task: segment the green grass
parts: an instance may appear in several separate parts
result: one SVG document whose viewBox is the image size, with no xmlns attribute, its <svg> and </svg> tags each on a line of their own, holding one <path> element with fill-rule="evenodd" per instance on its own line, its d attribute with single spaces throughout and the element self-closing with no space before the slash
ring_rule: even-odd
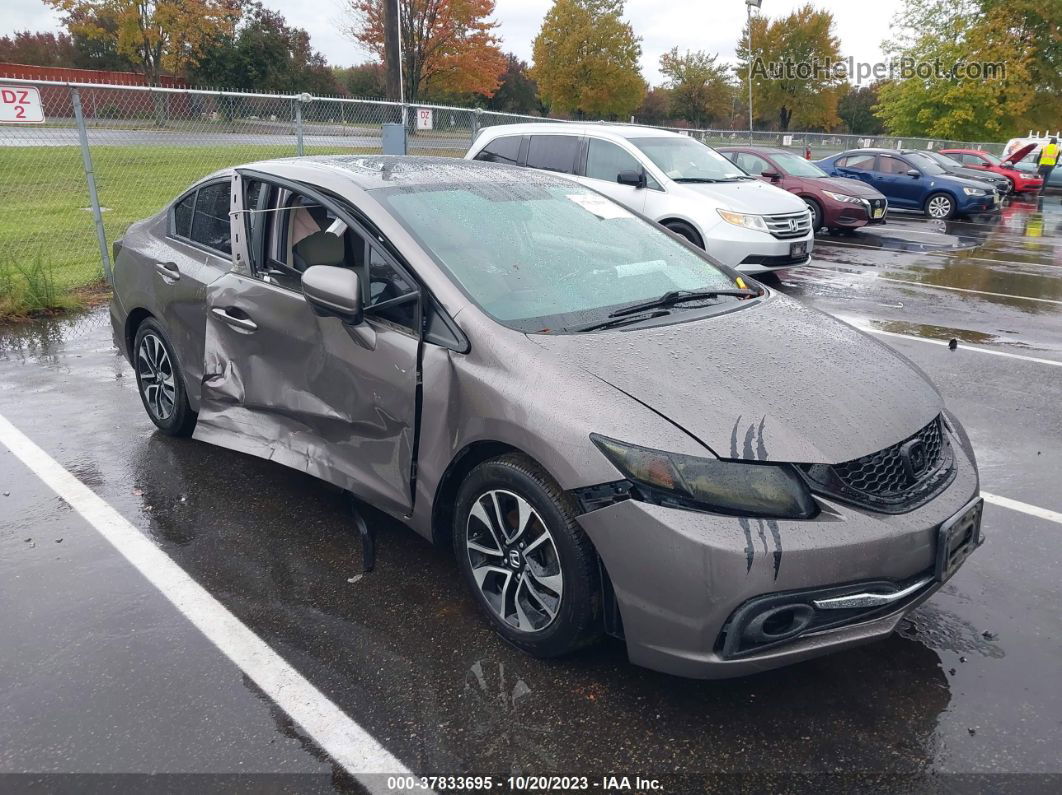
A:
<svg viewBox="0 0 1062 795">
<path fill-rule="evenodd" d="M 33 298 L 44 279 L 56 292 L 55 306 L 70 306 L 79 303 L 78 290 L 100 284 L 103 276 L 96 233 L 79 148 L 69 146 L 43 147 L 0 147 L 0 264 L 0 321 L 43 310 Z M 227 145 L 214 147 L 95 146 L 92 150 L 93 161 L 108 246 L 121 237 L 132 222 L 154 214 L 194 181 L 218 169 L 266 158 L 294 156 L 294 146 Z M 366 150 L 306 147 L 305 154 L 358 153 Z M 437 154 L 463 154 L 455 151 Z"/>
</svg>

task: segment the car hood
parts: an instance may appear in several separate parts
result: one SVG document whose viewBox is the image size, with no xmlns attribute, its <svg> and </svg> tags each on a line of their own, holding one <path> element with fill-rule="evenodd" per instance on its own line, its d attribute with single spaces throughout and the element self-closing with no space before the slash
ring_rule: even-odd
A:
<svg viewBox="0 0 1062 795">
<path fill-rule="evenodd" d="M 982 171 L 960 167 L 948 169 L 948 173 L 961 178 L 969 180 L 984 182 L 994 185 L 1004 183 L 1006 178 L 989 171 Z"/>
<path fill-rule="evenodd" d="M 721 204 L 725 208 L 729 210 L 754 214 L 770 214 L 802 212 L 806 211 L 806 206 L 802 200 L 782 189 L 753 178 L 734 182 L 700 184 L 690 183 L 676 183 L 676 187 L 687 196 L 706 196 Z"/>
<path fill-rule="evenodd" d="M 528 335 L 532 341 L 609 384 L 685 430 L 720 457 L 798 463 L 840 463 L 883 449 L 911 435 L 943 411 L 942 399 L 925 374 L 897 352 L 851 326 L 779 294 L 773 294 L 761 304 L 723 315 L 661 327 L 570 335 Z"/>
<path fill-rule="evenodd" d="M 846 195 L 869 199 L 880 199 L 885 197 L 877 189 L 859 180 L 840 177 L 821 177 L 817 178 L 804 178 L 810 186 Z"/>
<path fill-rule="evenodd" d="M 1016 164 L 1021 161 L 1035 149 L 1038 144 L 1032 143 L 1020 147 L 1016 150 L 1008 157 L 1004 158 L 1002 162 L 1005 164 Z"/>
</svg>

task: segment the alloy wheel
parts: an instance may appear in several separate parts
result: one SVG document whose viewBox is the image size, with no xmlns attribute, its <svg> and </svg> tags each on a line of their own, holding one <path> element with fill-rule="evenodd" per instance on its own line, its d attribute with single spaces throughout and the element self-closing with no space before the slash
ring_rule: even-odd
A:
<svg viewBox="0 0 1062 795">
<path fill-rule="evenodd" d="M 946 218 L 950 215 L 952 207 L 951 200 L 944 196 L 936 196 L 931 199 L 928 205 L 928 214 L 933 218 L 941 219 Z"/>
<path fill-rule="evenodd" d="M 558 614 L 563 592 L 563 577 L 555 541 L 538 512 L 526 499 L 510 491 L 490 490 L 480 495 L 473 503 L 465 526 L 465 546 L 474 580 L 488 606 L 507 624 L 515 629 L 529 633 L 539 632 L 551 625 Z"/>
<path fill-rule="evenodd" d="M 156 334 L 148 333 L 142 337 L 137 354 L 137 373 L 139 386 L 146 405 L 154 418 L 160 421 L 167 421 L 174 412 L 177 397 L 173 366 L 168 353 L 161 339 Z"/>
</svg>

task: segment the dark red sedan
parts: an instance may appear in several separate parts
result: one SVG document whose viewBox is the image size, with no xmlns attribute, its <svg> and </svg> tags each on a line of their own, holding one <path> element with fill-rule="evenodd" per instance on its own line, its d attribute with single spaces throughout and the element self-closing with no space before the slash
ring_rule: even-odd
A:
<svg viewBox="0 0 1062 795">
<path fill-rule="evenodd" d="M 940 150 L 940 154 L 948 156 L 967 168 L 989 171 L 1006 177 L 1012 184 L 1014 193 L 1027 192 L 1039 192 L 1043 187 L 1043 180 L 1037 174 L 1024 172 L 1014 167 L 1014 163 L 1021 161 L 1036 145 L 1027 145 L 1014 153 L 1005 161 L 983 150 L 971 149 L 948 149 Z"/>
<path fill-rule="evenodd" d="M 817 165 L 785 149 L 744 146 L 716 147 L 720 153 L 748 173 L 793 193 L 803 199 L 811 212 L 815 231 L 825 226 L 832 232 L 854 229 L 870 224 L 885 223 L 888 207 L 887 198 L 876 189 L 859 180 L 831 177 Z"/>
</svg>

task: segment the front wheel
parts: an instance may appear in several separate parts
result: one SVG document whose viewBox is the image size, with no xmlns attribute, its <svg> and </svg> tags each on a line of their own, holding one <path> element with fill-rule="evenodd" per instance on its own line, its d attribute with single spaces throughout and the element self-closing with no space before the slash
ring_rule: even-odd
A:
<svg viewBox="0 0 1062 795">
<path fill-rule="evenodd" d="M 955 202 L 948 194 L 940 193 L 932 194 L 927 200 L 926 205 L 926 212 L 929 217 L 934 219 L 945 220 L 951 219 L 955 213 Z"/>
<path fill-rule="evenodd" d="M 692 226 L 682 222 L 675 221 L 665 224 L 666 228 L 685 239 L 696 247 L 703 249 L 705 248 L 702 238 Z"/>
<path fill-rule="evenodd" d="M 599 577 L 595 552 L 575 519 L 577 511 L 573 501 L 536 463 L 520 454 L 510 454 L 482 463 L 473 469 L 459 490 L 453 530 L 455 556 L 477 601 L 493 628 L 513 645 L 534 656 L 554 657 L 570 653 L 595 641 L 602 633 Z"/>
<path fill-rule="evenodd" d="M 161 327 L 152 319 L 144 321 L 138 329 L 134 340 L 132 360 L 140 396 L 144 406 L 151 420 L 163 434 L 178 437 L 186 437 L 191 435 L 196 425 L 197 415 L 190 407 L 182 374 L 176 357 Z"/>
<path fill-rule="evenodd" d="M 823 212 L 817 201 L 810 199 L 804 199 L 805 203 L 811 214 L 812 232 L 813 234 L 817 233 L 823 224 Z"/>
</svg>

